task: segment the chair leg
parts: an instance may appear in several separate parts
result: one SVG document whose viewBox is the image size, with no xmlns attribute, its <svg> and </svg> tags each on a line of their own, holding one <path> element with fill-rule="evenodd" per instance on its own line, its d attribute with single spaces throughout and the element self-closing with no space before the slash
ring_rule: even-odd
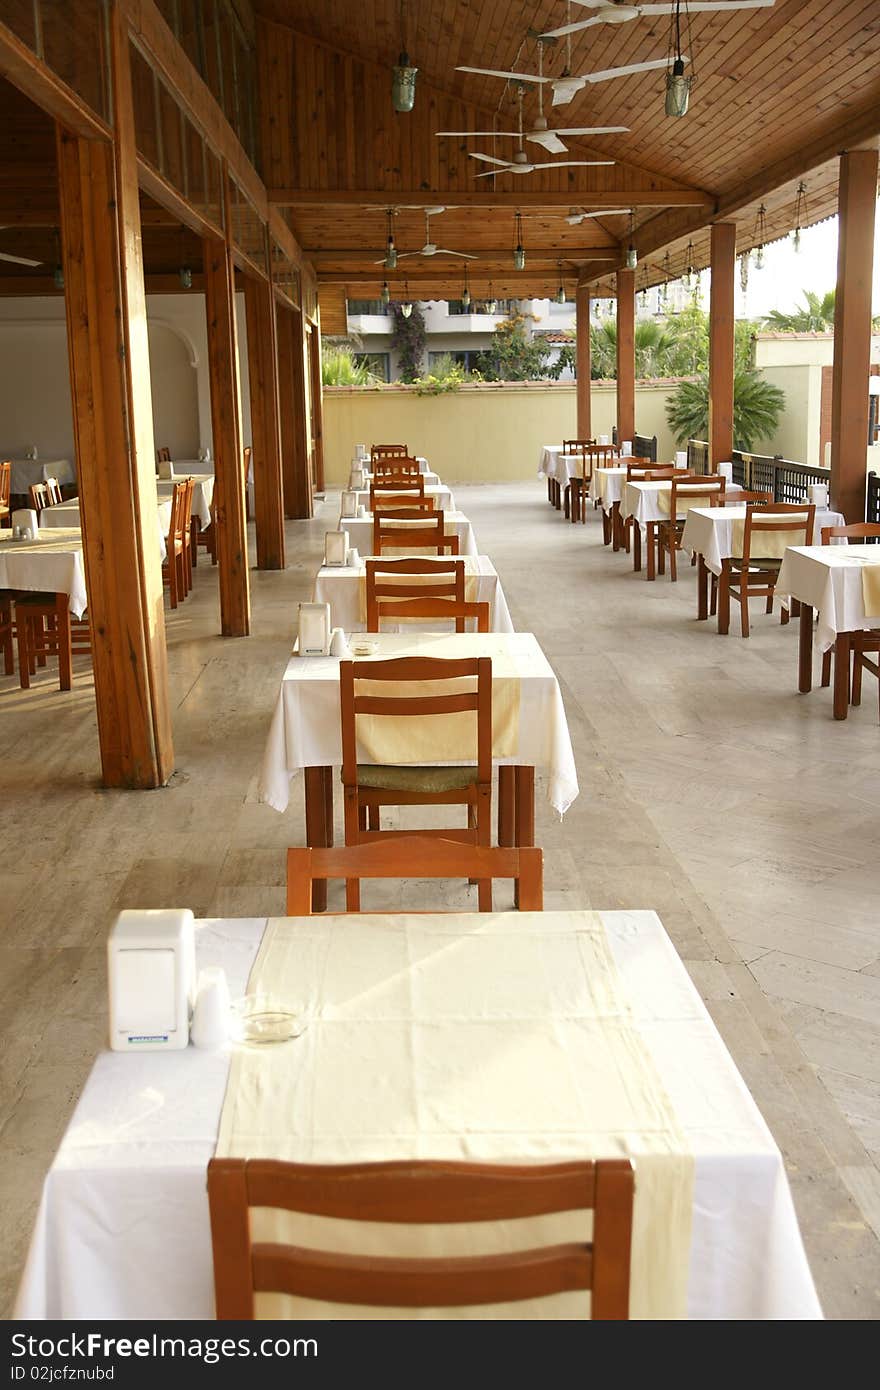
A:
<svg viewBox="0 0 880 1390">
<path fill-rule="evenodd" d="M 851 704 L 857 706 L 861 704 L 862 675 L 862 662 L 860 654 L 857 650 L 853 652 L 853 663 L 851 689 Z"/>
<path fill-rule="evenodd" d="M 827 687 L 830 685 L 831 677 L 831 666 L 832 652 L 829 650 L 822 655 L 821 677 L 821 687 Z"/>
<path fill-rule="evenodd" d="M 31 665 L 31 659 L 29 647 L 29 622 L 27 616 L 18 608 L 17 613 L 17 639 L 19 666 L 20 685 L 22 689 L 29 689 L 30 685 Z"/>
<path fill-rule="evenodd" d="M 741 624 L 741 634 L 743 638 L 748 638 L 750 634 L 750 630 L 749 607 L 748 603 L 749 597 L 747 585 L 744 578 L 741 583 L 740 592 Z"/>
<path fill-rule="evenodd" d="M 381 829 L 380 820 L 380 807 L 373 805 L 369 806 L 368 818 L 369 830 L 378 832 Z"/>
<path fill-rule="evenodd" d="M 672 582 L 677 582 L 677 537 L 673 526 L 671 524 L 669 532 L 669 560 L 670 578 Z"/>
</svg>

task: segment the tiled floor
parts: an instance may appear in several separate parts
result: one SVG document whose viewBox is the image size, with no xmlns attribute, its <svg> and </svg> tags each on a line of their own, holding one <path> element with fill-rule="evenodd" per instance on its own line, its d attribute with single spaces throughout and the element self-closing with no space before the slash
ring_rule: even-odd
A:
<svg viewBox="0 0 880 1390">
<path fill-rule="evenodd" d="M 864 705 L 844 725 L 832 722 L 829 692 L 796 693 L 797 631 L 756 612 L 749 642 L 695 622 L 694 571 L 650 585 L 602 547 L 597 519 L 572 527 L 548 507 L 541 483 L 458 487 L 457 499 L 502 578 L 515 626 L 536 632 L 560 679 L 578 764 L 582 794 L 560 825 L 538 789 L 537 841 L 545 847 L 546 906 L 649 907 L 658 910 L 784 1153 L 814 1274 L 828 1317 L 873 1318 L 880 1314 L 880 746 L 875 685 L 867 685 Z M 98 782 L 95 714 L 88 672 L 63 696 L 43 677 L 29 693 L 0 677 L 0 807 L 4 868 L 0 905 L 0 1016 L 5 1037 L 0 1070 L 0 1290 L 7 1309 L 14 1293 L 42 1180 L 104 1031 L 104 941 L 115 912 L 123 906 L 189 905 L 199 915 L 258 915 L 283 909 L 284 847 L 304 841 L 300 790 L 285 817 L 255 802 L 256 776 L 269 716 L 296 622 L 296 601 L 308 597 L 327 529 L 339 514 L 330 497 L 312 523 L 288 523 L 289 569 L 281 575 L 252 573 L 253 635 L 245 641 L 217 637 L 216 571 L 200 565 L 194 594 L 167 625 L 177 771 L 165 790 L 140 794 L 105 792 Z"/>
</svg>

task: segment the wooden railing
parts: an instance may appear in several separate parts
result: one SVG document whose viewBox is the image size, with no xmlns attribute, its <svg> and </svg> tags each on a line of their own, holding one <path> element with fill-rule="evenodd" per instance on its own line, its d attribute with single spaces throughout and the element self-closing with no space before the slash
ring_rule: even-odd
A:
<svg viewBox="0 0 880 1390">
<path fill-rule="evenodd" d="M 880 525 L 880 474 L 872 471 L 868 473 L 867 489 L 866 521 Z"/>
<path fill-rule="evenodd" d="M 632 440 L 634 456 L 638 458 L 647 458 L 653 462 L 657 462 L 657 439 L 656 435 L 652 437 L 642 436 L 636 433 Z M 616 445 L 620 442 L 618 436 L 617 426 L 615 425 L 612 431 L 612 443 Z"/>
<path fill-rule="evenodd" d="M 763 456 L 734 449 L 731 455 L 733 466 L 733 481 L 746 489 L 770 492 L 775 502 L 797 503 L 806 499 L 809 485 L 815 483 L 830 483 L 830 468 L 820 465 L 810 466 L 785 459 L 782 455 Z M 704 474 L 709 471 L 709 446 L 706 441 L 689 440 L 687 450 L 689 470 Z"/>
</svg>

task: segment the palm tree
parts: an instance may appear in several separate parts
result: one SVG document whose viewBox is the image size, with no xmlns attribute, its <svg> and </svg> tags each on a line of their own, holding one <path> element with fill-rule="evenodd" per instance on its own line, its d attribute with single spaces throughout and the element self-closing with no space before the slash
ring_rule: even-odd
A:
<svg viewBox="0 0 880 1390">
<path fill-rule="evenodd" d="M 734 376 L 734 419 L 733 424 L 734 448 L 749 450 L 758 440 L 772 438 L 785 405 L 785 397 L 781 389 L 767 382 L 754 370 L 739 367 Z M 677 441 L 683 444 L 688 438 L 706 439 L 708 435 L 709 397 L 708 376 L 702 375 L 694 380 L 682 382 L 667 403 L 667 420 Z"/>
<path fill-rule="evenodd" d="M 665 356 L 671 345 L 671 337 L 666 324 L 652 319 L 638 319 L 635 325 L 635 369 L 637 378 L 648 378 L 665 374 L 663 367 Z M 615 319 L 607 319 L 591 327 L 591 376 L 595 379 L 616 379 L 617 345 L 617 325 Z"/>
<path fill-rule="evenodd" d="M 802 291 L 804 306 L 789 314 L 774 309 L 765 319 L 765 326 L 772 331 L 784 333 L 799 333 L 817 331 L 826 331 L 833 328 L 835 307 L 835 290 L 832 289 L 820 297 L 817 293 L 807 290 Z"/>
</svg>

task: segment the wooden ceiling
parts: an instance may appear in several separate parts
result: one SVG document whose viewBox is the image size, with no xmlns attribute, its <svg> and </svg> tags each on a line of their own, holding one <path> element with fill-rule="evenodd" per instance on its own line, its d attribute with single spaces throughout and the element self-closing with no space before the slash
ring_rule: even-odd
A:
<svg viewBox="0 0 880 1390">
<path fill-rule="evenodd" d="M 437 139 L 436 129 L 513 129 L 515 91 L 501 80 L 456 72 L 456 64 L 537 72 L 536 43 L 527 35 L 566 23 L 565 0 L 421 0 L 407 5 L 406 48 L 419 71 L 415 111 L 401 117 L 390 108 L 390 71 L 402 44 L 397 0 L 255 0 L 268 83 L 263 82 L 265 181 L 290 211 L 293 229 L 325 281 L 348 284 L 357 298 L 378 291 L 385 234 L 383 207 L 422 202 L 444 203 L 451 209 L 432 223 L 439 244 L 481 255 L 470 267 L 471 283 L 498 277 L 513 248 L 513 210 L 523 208 L 528 270 L 512 278 L 522 295 L 553 292 L 557 259 L 607 292 L 613 288 L 590 251 L 621 251 L 628 241 L 628 219 L 608 218 L 566 227 L 568 207 L 634 206 L 641 285 L 660 281 L 667 247 L 672 270 L 683 269 L 690 239 L 697 267 L 708 262 L 708 222 L 717 214 L 737 221 L 739 250 L 754 244 L 758 206 L 765 203 L 767 240 L 793 228 L 797 183 L 806 178 L 808 223 L 836 212 L 838 150 L 877 142 L 880 132 L 880 5 L 877 0 L 777 0 L 771 9 L 692 15 L 689 50 L 696 79 L 686 119 L 670 119 L 663 112 L 664 72 L 589 85 L 566 106 L 543 105 L 552 125 L 628 125 L 628 133 L 569 143 L 570 155 L 549 156 L 529 145 L 535 159 L 614 158 L 613 168 L 571 169 L 477 180 L 469 151 L 512 154 L 514 141 Z M 593 27 L 572 37 L 572 70 L 575 74 L 667 56 L 668 20 L 664 17 Z M 400 263 L 410 279 L 435 292 L 460 293 L 461 263 L 421 257 Z M 394 224 L 398 250 L 411 249 L 425 240 L 419 214 L 401 211 Z M 545 52 L 544 73 L 558 74 L 565 61 L 565 40 Z M 535 87 L 525 93 L 525 125 L 538 113 Z M 572 21 L 590 13 L 572 4 Z"/>
</svg>

